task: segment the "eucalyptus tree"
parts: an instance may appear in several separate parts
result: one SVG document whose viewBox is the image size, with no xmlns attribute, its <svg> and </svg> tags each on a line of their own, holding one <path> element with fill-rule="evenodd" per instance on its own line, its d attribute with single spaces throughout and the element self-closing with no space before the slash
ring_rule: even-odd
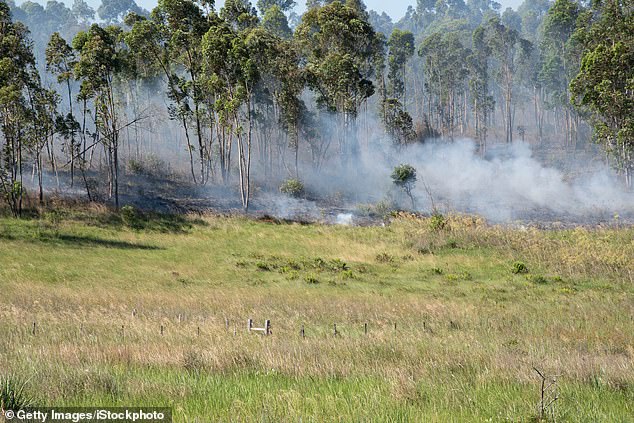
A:
<svg viewBox="0 0 634 423">
<path fill-rule="evenodd" d="M 543 62 L 540 77 L 541 81 L 546 87 L 549 94 L 548 100 L 552 108 L 563 111 L 564 117 L 566 145 L 571 145 L 575 142 L 578 123 L 578 117 L 570 102 L 569 85 L 579 68 L 580 62 L 580 53 L 576 48 L 575 41 L 572 37 L 575 31 L 577 19 L 582 11 L 577 1 L 567 0 L 556 0 L 544 18 L 541 41 L 541 47 Z"/>
<path fill-rule="evenodd" d="M 413 33 L 396 29 L 392 33 L 387 43 L 389 48 L 388 55 L 388 95 L 406 104 L 406 88 L 407 84 L 406 77 L 406 67 L 408 60 L 413 57 L 415 50 L 415 43 Z"/>
<path fill-rule="evenodd" d="M 320 107 L 338 116 L 338 137 L 339 151 L 344 165 L 350 157 L 356 156 L 358 149 L 358 141 L 352 133 L 360 106 L 376 91 L 371 79 L 374 74 L 375 55 L 380 51 L 378 37 L 366 17 L 366 13 L 355 4 L 350 5 L 335 1 L 326 5 L 313 7 L 304 14 L 302 22 L 296 30 L 295 37 L 305 57 L 309 88 L 315 93 L 317 102 Z"/>
<path fill-rule="evenodd" d="M 207 86 L 213 94 L 215 99 L 214 108 L 221 126 L 221 170 L 225 184 L 229 179 L 231 144 L 234 138 L 237 144 L 240 194 L 243 208 L 248 211 L 250 199 L 251 158 L 253 134 L 253 94 L 259 75 L 256 67 L 250 55 L 246 40 L 253 26 L 248 23 L 256 21 L 248 4 L 237 1 L 227 1 L 221 14 L 224 19 L 212 25 L 202 39 L 202 68 Z"/>
<path fill-rule="evenodd" d="M 44 204 L 43 178 L 44 168 L 44 149 L 48 148 L 52 155 L 53 150 L 52 143 L 57 127 L 56 124 L 58 119 L 57 110 L 57 106 L 59 102 L 59 95 L 55 90 L 49 89 L 44 89 L 41 85 L 39 75 L 33 74 L 31 78 L 31 83 L 27 87 L 28 106 L 31 112 L 30 116 L 31 120 L 28 126 L 28 135 L 29 141 L 27 145 L 27 150 L 34 155 L 38 179 L 38 199 L 40 204 Z"/>
<path fill-rule="evenodd" d="M 22 23 L 12 21 L 9 6 L 4 2 L 0 2 L 0 129 L 2 133 L 2 144 L 0 144 L 0 189 L 14 216 L 20 216 L 22 211 L 24 192 L 23 181 L 23 170 L 25 157 L 34 120 L 33 111 L 29 103 L 28 92 L 36 87 L 38 82 L 33 79 L 37 73 L 36 66 L 28 30 Z"/>
<path fill-rule="evenodd" d="M 95 10 L 84 0 L 74 0 L 71 9 L 72 12 L 75 17 L 81 24 L 86 25 L 93 21 L 95 17 Z"/>
<path fill-rule="evenodd" d="M 138 6 L 134 0 L 102 0 L 100 6 L 98 7 L 97 12 L 100 18 L 110 24 L 115 24 L 123 20 L 124 17 L 129 13 L 143 14 L 144 13 L 143 9 Z"/>
<path fill-rule="evenodd" d="M 472 37 L 473 48 L 471 54 L 468 58 L 469 72 L 469 85 L 470 95 L 474 116 L 474 122 L 476 137 L 480 145 L 480 150 L 482 154 L 486 151 L 489 116 L 494 109 L 494 99 L 490 92 L 489 86 L 490 82 L 490 71 L 489 64 L 491 53 L 491 49 L 486 41 L 485 34 L 485 28 L 479 25 L 474 31 Z"/>
<path fill-rule="evenodd" d="M 471 52 L 463 45 L 457 33 L 451 32 L 449 33 L 435 33 L 425 38 L 421 44 L 418 52 L 425 62 L 425 71 L 426 85 L 430 95 L 428 109 L 430 116 L 436 115 L 436 125 L 441 131 L 443 137 L 453 137 L 457 120 L 457 110 L 460 106 L 460 100 L 465 93 L 468 73 L 467 59 Z M 431 108 L 432 95 L 435 99 L 435 107 Z"/>
<path fill-rule="evenodd" d="M 76 143 L 75 133 L 76 127 L 73 109 L 72 80 L 74 79 L 73 70 L 76 63 L 76 55 L 72 48 L 61 36 L 58 32 L 52 34 L 46 49 L 46 60 L 47 70 L 56 76 L 58 84 L 65 84 L 68 98 L 68 113 L 65 119 L 65 125 L 69 128 L 68 135 L 69 144 L 67 148 L 70 160 L 71 186 L 73 186 L 74 181 L 75 159 L 79 152 L 80 144 Z"/>
<path fill-rule="evenodd" d="M 526 60 L 530 52 L 531 46 L 530 42 L 521 38 L 519 32 L 504 25 L 501 21 L 499 17 L 495 17 L 486 22 L 486 39 L 491 49 L 492 55 L 496 62 L 495 76 L 503 96 L 502 108 L 506 142 L 510 144 L 513 140 L 513 120 L 514 112 L 513 108 L 515 89 L 515 78 L 518 67 L 522 60 Z"/>
<path fill-rule="evenodd" d="M 282 160 L 282 165 L 286 164 L 284 160 L 284 145 L 279 141 L 284 140 L 294 153 L 294 169 L 295 177 L 299 177 L 299 154 L 300 136 L 303 117 L 307 110 L 301 98 L 305 85 L 305 71 L 300 67 L 301 55 L 293 40 L 282 38 L 275 32 L 269 31 L 264 24 L 250 31 L 246 39 L 246 43 L 253 61 L 258 70 L 259 76 L 259 81 L 253 105 L 259 107 L 258 115 L 265 121 L 263 126 L 271 133 L 272 127 L 277 129 L 275 137 L 260 133 L 260 150 L 268 153 L 268 160 L 264 161 L 272 166 L 273 156 L 273 147 L 278 147 L 276 157 Z M 271 138 L 276 138 L 279 142 L 275 146 Z"/>
<path fill-rule="evenodd" d="M 633 184 L 634 164 L 634 4 L 614 0 L 595 3 L 589 27 L 582 29 L 585 42 L 580 71 L 571 84 L 572 97 L 575 104 L 582 110 L 590 113 L 596 139 L 614 158 L 616 167 L 624 176 L 627 185 L 631 188 Z"/>
<path fill-rule="evenodd" d="M 262 21 L 262 27 L 273 34 L 281 38 L 288 39 L 292 37 L 293 33 L 289 25 L 288 20 L 281 7 L 280 8 L 277 4 L 265 9 Z"/>
<path fill-rule="evenodd" d="M 73 40 L 72 45 L 77 52 L 78 56 L 74 69 L 76 77 L 81 81 L 80 96 L 91 100 L 94 106 L 94 120 L 100 143 L 104 146 L 108 165 L 108 177 L 109 197 L 114 198 L 115 206 L 119 208 L 119 151 L 121 130 L 130 123 L 125 122 L 122 115 L 120 102 L 117 94 L 116 79 L 130 64 L 127 48 L 123 45 L 121 28 L 114 26 L 103 28 L 94 23 L 88 31 L 79 32 Z"/>
<path fill-rule="evenodd" d="M 131 35 L 128 41 L 134 44 L 141 55 L 144 47 L 150 47 L 150 54 L 166 76 L 168 83 L 168 95 L 173 105 L 170 111 L 170 115 L 181 122 L 187 141 L 191 162 L 195 148 L 189 137 L 189 125 L 188 121 L 192 120 L 196 135 L 200 173 L 197 180 L 192 170 L 194 181 L 200 184 L 206 184 L 210 173 L 212 133 L 205 137 L 205 121 L 209 123 L 209 127 L 213 132 L 212 120 L 209 116 L 210 111 L 205 108 L 206 103 L 205 92 L 201 79 L 203 58 L 201 42 L 204 35 L 217 19 L 212 2 L 197 3 L 191 0 L 159 0 L 157 7 L 151 13 L 151 22 L 138 24 L 136 35 Z M 207 15 L 202 6 L 210 6 Z M 144 34 L 149 38 L 143 41 Z"/>
</svg>

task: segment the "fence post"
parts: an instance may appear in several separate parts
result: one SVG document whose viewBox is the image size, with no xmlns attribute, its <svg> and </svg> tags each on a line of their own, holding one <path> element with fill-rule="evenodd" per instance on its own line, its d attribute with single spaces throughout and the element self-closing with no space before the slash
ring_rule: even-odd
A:
<svg viewBox="0 0 634 423">
<path fill-rule="evenodd" d="M 366 336 L 368 333 L 368 323 L 366 323 L 368 322 L 364 323 L 364 332 Z"/>
<path fill-rule="evenodd" d="M 249 333 L 250 331 L 251 333 L 251 331 L 253 327 L 253 321 L 252 319 L 248 319 L 247 329 Z"/>
<path fill-rule="evenodd" d="M 336 337 L 338 334 L 336 322 L 333 326 L 333 335 Z"/>
<path fill-rule="evenodd" d="M 160 333 L 162 337 L 164 334 L 164 327 L 161 323 L 160 328 Z"/>
<path fill-rule="evenodd" d="M 300 332 L 301 337 L 304 339 L 305 337 L 305 332 L 304 325 L 302 324 Z"/>
<path fill-rule="evenodd" d="M 36 332 L 36 324 L 35 320 L 32 324 L 32 335 L 35 336 Z"/>
<path fill-rule="evenodd" d="M 265 332 L 265 336 L 267 336 L 271 334 L 271 324 L 270 320 L 265 320 L 265 328 L 264 326 Z"/>
</svg>

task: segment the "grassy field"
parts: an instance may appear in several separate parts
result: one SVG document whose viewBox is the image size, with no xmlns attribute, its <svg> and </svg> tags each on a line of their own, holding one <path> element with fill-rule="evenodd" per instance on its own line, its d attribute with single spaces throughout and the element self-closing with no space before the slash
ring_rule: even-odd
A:
<svg viewBox="0 0 634 423">
<path fill-rule="evenodd" d="M 0 376 L 26 383 L 25 395 L 39 405 L 152 405 L 173 407 L 176 422 L 241 421 L 400 421 L 463 422 L 537 421 L 540 382 L 533 367 L 558 378 L 557 420 L 575 422 L 634 422 L 634 228 L 547 230 L 498 228 L 469 217 L 417 219 L 404 216 L 383 227 L 344 227 L 290 224 L 224 217 L 143 216 L 128 209 L 123 215 L 96 209 L 79 212 L 49 212 L 31 220 L 0 219 Z M 245 331 L 248 317 L 260 325 L 266 318 L 272 321 L 273 336 L 265 337 Z"/>
</svg>

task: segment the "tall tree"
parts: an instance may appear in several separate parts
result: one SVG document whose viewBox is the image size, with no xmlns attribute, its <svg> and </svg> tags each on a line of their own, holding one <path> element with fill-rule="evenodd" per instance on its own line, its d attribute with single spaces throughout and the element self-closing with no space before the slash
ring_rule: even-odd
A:
<svg viewBox="0 0 634 423">
<path fill-rule="evenodd" d="M 352 132 L 360 106 L 376 91 L 371 80 L 374 73 L 375 54 L 380 51 L 376 34 L 360 9 L 335 1 L 320 7 L 313 7 L 305 13 L 299 26 L 296 31 L 296 38 L 306 57 L 306 67 L 309 74 L 308 85 L 316 95 L 318 104 L 324 109 L 339 114 L 338 132 L 339 153 L 344 164 L 358 153 L 358 141 Z"/>
<path fill-rule="evenodd" d="M 35 117 L 29 102 L 28 93 L 38 88 L 39 82 L 31 43 L 28 36 L 28 29 L 21 23 L 13 23 L 9 7 L 5 2 L 0 2 L 0 129 L 3 133 L 0 147 L 0 189 L 12 212 L 16 216 L 20 216 L 22 212 L 24 195 L 23 176 L 24 161 L 30 137 L 33 133 L 33 124 Z"/>
<path fill-rule="evenodd" d="M 58 83 L 65 85 L 67 90 L 69 110 L 66 120 L 69 128 L 70 144 L 67 146 L 70 159 L 71 179 L 71 185 L 73 187 L 75 166 L 75 159 L 79 151 L 80 145 L 76 143 L 75 132 L 76 125 L 73 110 L 73 100 L 71 83 L 74 77 L 73 70 L 76 63 L 76 57 L 72 48 L 61 36 L 57 31 L 51 37 L 46 50 L 46 58 L 47 70 L 56 76 Z"/>
<path fill-rule="evenodd" d="M 223 136 L 235 137 L 237 143 L 240 190 L 243 209 L 248 210 L 250 199 L 251 168 L 253 128 L 253 98 L 254 88 L 259 76 L 257 68 L 250 56 L 246 40 L 252 28 L 244 23 L 253 20 L 252 9 L 246 3 L 242 9 L 235 3 L 224 6 L 231 8 L 221 13 L 227 20 L 221 21 L 211 27 L 202 39 L 203 71 L 216 100 L 214 106 L 223 129 Z"/>
<path fill-rule="evenodd" d="M 540 78 L 549 93 L 549 102 L 552 107 L 563 111 L 565 125 L 566 145 L 572 145 L 576 140 L 576 128 L 578 124 L 578 118 L 570 103 L 569 86 L 579 68 L 579 59 L 580 55 L 575 46 L 575 40 L 571 38 L 575 31 L 577 20 L 581 11 L 578 2 L 571 0 L 557 0 L 548 11 L 543 21 L 542 38 L 541 46 L 543 61 Z"/>
<path fill-rule="evenodd" d="M 103 28 L 94 23 L 88 31 L 78 33 L 73 40 L 73 48 L 78 52 L 78 59 L 75 65 L 75 76 L 81 80 L 80 96 L 92 99 L 95 109 L 95 124 L 108 161 L 108 168 L 109 196 L 115 200 L 115 207 L 119 208 L 119 154 L 121 130 L 128 124 L 122 120 L 120 102 L 117 94 L 116 79 L 118 75 L 122 73 L 129 64 L 127 57 L 128 52 L 122 43 L 122 32 L 119 27 L 111 26 Z"/>
<path fill-rule="evenodd" d="M 419 48 L 419 55 L 425 59 L 425 73 L 427 90 L 434 96 L 436 103 L 435 107 L 436 125 L 445 137 L 453 137 L 455 128 L 458 121 L 457 113 L 461 106 L 463 97 L 466 91 L 466 79 L 468 75 L 467 59 L 471 52 L 462 43 L 458 34 L 453 33 L 435 33 L 424 39 Z M 434 114 L 430 103 L 429 113 Z"/>
<path fill-rule="evenodd" d="M 488 21 L 486 25 L 486 37 L 493 56 L 497 62 L 497 70 L 495 74 L 503 94 L 502 110 L 507 143 L 513 142 L 513 134 L 514 112 L 513 107 L 516 71 L 521 61 L 526 59 L 531 47 L 530 42 L 521 38 L 517 31 L 504 25 L 497 16 Z"/>
<path fill-rule="evenodd" d="M 388 76 L 388 91 L 390 96 L 399 100 L 406 105 L 406 66 L 409 59 L 413 56 L 415 51 L 414 40 L 414 36 L 411 32 L 395 29 L 390 36 L 387 44 L 389 48 L 388 55 L 388 65 L 389 69 Z"/>
<path fill-rule="evenodd" d="M 108 23 L 113 24 L 121 21 L 128 13 L 133 12 L 139 14 L 143 14 L 144 12 L 136 3 L 134 0 L 103 0 L 97 11 L 99 17 Z"/>
<path fill-rule="evenodd" d="M 480 149 L 481 153 L 486 152 L 489 115 L 494 109 L 494 100 L 490 93 L 489 87 L 490 81 L 490 73 L 489 64 L 491 53 L 491 49 L 486 40 L 486 29 L 482 26 L 478 26 L 474 31 L 472 36 L 473 44 L 472 54 L 469 56 L 468 61 L 470 72 L 469 86 L 475 120 L 475 130 L 476 136 L 480 144 Z"/>
<path fill-rule="evenodd" d="M 631 3 L 614 0 L 606 0 L 595 4 L 596 10 L 595 18 L 585 38 L 587 42 L 583 54 L 580 71 L 571 84 L 573 100 L 578 107 L 591 113 L 596 138 L 614 158 L 617 169 L 623 173 L 627 185 L 632 188 L 634 171 L 634 7 Z"/>
<path fill-rule="evenodd" d="M 210 172 L 210 159 L 211 155 L 210 146 L 212 135 L 205 136 L 205 121 L 207 114 L 201 81 L 202 63 L 203 61 L 201 43 L 203 37 L 217 17 L 213 11 L 207 16 L 197 2 L 189 0 L 159 0 L 158 6 L 153 10 L 151 16 L 156 28 L 143 28 L 154 34 L 152 39 L 156 39 L 167 56 L 163 56 L 158 60 L 163 63 L 164 71 L 167 76 L 171 98 L 174 104 L 173 116 L 181 121 L 184 127 L 188 126 L 187 121 L 191 118 L 195 131 L 199 162 L 199 178 L 194 177 L 194 181 L 203 185 L 207 182 Z M 189 139 L 188 129 L 184 128 L 191 155 L 195 149 Z M 177 72 L 177 68 L 183 71 Z"/>
</svg>

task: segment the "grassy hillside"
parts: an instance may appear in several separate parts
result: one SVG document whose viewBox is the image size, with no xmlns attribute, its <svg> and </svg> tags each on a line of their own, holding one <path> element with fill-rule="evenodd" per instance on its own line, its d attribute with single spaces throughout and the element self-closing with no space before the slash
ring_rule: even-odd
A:
<svg viewBox="0 0 634 423">
<path fill-rule="evenodd" d="M 538 414 L 539 380 L 533 366 L 558 378 L 557 421 L 634 421 L 634 228 L 545 231 L 491 227 L 472 217 L 417 219 L 403 216 L 385 227 L 344 227 L 289 224 L 223 217 L 142 216 L 130 209 L 118 215 L 101 209 L 82 212 L 50 212 L 31 220 L 0 219 L 0 374 L 26 382 L 26 393 L 39 405 L 172 405 L 177 421 L 437 421 L 532 421 Z M 272 321 L 273 336 L 265 337 L 245 331 L 248 317 L 260 325 L 266 318 Z M 333 336 L 334 323 L 340 335 Z"/>
</svg>

